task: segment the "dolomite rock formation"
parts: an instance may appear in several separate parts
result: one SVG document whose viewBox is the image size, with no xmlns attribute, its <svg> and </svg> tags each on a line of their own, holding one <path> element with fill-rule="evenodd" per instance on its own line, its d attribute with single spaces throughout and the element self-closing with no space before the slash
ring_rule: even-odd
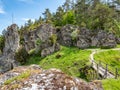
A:
<svg viewBox="0 0 120 90">
<path fill-rule="evenodd" d="M 102 30 L 94 30 L 94 31 L 86 29 L 87 28 L 78 28 L 77 26 L 71 25 L 67 25 L 63 27 L 61 28 L 63 29 L 59 30 L 59 31 L 57 35 L 58 35 L 59 39 L 59 43 L 66 46 L 77 46 L 78 48 L 85 49 L 89 47 L 97 47 L 108 48 L 112 48 L 116 47 L 117 43 L 119 43 L 120 39 L 119 41 L 119 38 L 116 39 L 115 35 L 112 33 Z M 78 32 L 75 32 L 76 31 Z"/>
<path fill-rule="evenodd" d="M 20 39 L 18 33 L 17 29 L 18 31 L 18 26 L 15 24 L 13 24 L 7 28 L 7 31 L 4 31 L 5 42 L 5 46 L 3 51 L 3 55 L 4 56 L 0 57 L 0 63 L 1 69 L 0 67 L 0 72 L 5 72 L 12 69 L 13 67 L 17 66 L 18 63 L 14 60 L 15 53 L 19 48 L 19 43 Z"/>
<path fill-rule="evenodd" d="M 52 25 L 48 24 L 42 24 L 44 25 L 40 25 L 36 30 L 32 31 L 29 32 L 24 35 L 24 45 L 27 51 L 31 50 L 32 49 L 37 48 L 37 50 L 41 51 L 41 56 L 43 56 L 43 57 L 53 53 L 54 52 L 59 50 L 60 49 L 60 45 L 56 42 L 57 43 L 53 45 L 53 44 L 50 40 L 50 39 L 52 36 L 52 35 L 56 34 L 56 30 Z M 36 41 L 39 41 L 39 45 L 35 44 L 38 42 Z"/>
<path fill-rule="evenodd" d="M 31 65 L 33 66 L 24 66 L 18 67 L 13 70 L 6 73 L 2 75 L 0 75 L 0 90 L 103 90 L 102 85 L 100 81 L 96 81 L 90 82 L 88 83 L 82 80 L 77 78 L 73 78 L 73 77 L 67 75 L 60 70 L 56 69 L 43 70 L 43 69 L 36 65 Z M 19 78 L 23 73 L 27 73 L 27 76 L 20 79 L 17 79 L 17 75 Z M 15 78 L 16 76 L 16 79 L 12 79 L 14 80 L 9 83 L 6 83 L 6 80 L 8 80 L 12 78 Z"/>
</svg>

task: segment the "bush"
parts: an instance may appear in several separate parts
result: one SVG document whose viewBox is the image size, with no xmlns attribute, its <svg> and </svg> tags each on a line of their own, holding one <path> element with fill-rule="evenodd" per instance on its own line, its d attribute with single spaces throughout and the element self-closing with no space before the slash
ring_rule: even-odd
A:
<svg viewBox="0 0 120 90">
<path fill-rule="evenodd" d="M 76 40 L 79 33 L 79 30 L 75 29 L 77 30 L 74 30 L 71 34 L 72 40 Z"/>
<path fill-rule="evenodd" d="M 52 34 L 52 36 L 50 38 L 51 41 L 54 45 L 57 41 L 57 35 L 56 34 Z"/>
<path fill-rule="evenodd" d="M 15 60 L 16 60 L 22 64 L 25 64 L 29 56 L 29 55 L 25 48 L 23 47 L 21 47 L 15 54 Z"/>
<path fill-rule="evenodd" d="M 41 39 L 37 39 L 36 42 L 37 47 L 38 46 L 41 45 L 42 41 Z"/>
</svg>

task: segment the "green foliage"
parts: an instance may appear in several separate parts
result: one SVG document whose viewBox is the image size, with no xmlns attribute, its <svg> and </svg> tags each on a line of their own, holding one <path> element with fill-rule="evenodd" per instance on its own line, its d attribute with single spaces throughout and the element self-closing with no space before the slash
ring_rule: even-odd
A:
<svg viewBox="0 0 120 90">
<path fill-rule="evenodd" d="M 37 39 L 36 41 L 36 45 L 39 46 L 42 42 L 42 40 L 41 39 Z"/>
<path fill-rule="evenodd" d="M 102 83 L 104 90 L 120 90 L 120 78 L 116 79 L 108 79 L 102 80 Z"/>
<path fill-rule="evenodd" d="M 57 39 L 57 35 L 56 34 L 52 34 L 50 38 L 51 41 L 54 45 L 56 43 Z"/>
<path fill-rule="evenodd" d="M 16 81 L 20 81 L 21 80 L 29 77 L 30 75 L 30 71 L 27 71 L 25 72 L 20 75 L 9 79 L 4 82 L 4 85 L 7 85 L 11 83 L 16 80 Z"/>
<path fill-rule="evenodd" d="M 106 5 L 102 4 L 97 4 L 94 10 L 92 11 L 93 15 L 93 27 L 92 25 L 93 29 L 94 29 L 98 28 L 104 30 L 107 28 L 108 29 L 107 27 L 110 27 L 106 25 L 110 25 L 107 23 L 112 22 L 112 18 L 115 12 Z"/>
<path fill-rule="evenodd" d="M 24 49 L 26 48 L 21 47 L 15 54 L 15 59 L 22 64 L 24 64 L 28 58 L 29 56 L 28 52 Z"/>
<path fill-rule="evenodd" d="M 66 12 L 63 16 L 63 22 L 62 20 L 63 25 L 70 24 L 75 24 L 75 18 L 74 11 L 71 10 L 71 11 Z"/>
<path fill-rule="evenodd" d="M 52 15 L 49 9 L 47 8 L 43 14 L 44 16 L 44 21 L 47 23 L 52 23 Z"/>
<path fill-rule="evenodd" d="M 39 56 L 34 56 L 30 57 L 28 62 L 26 63 L 27 65 L 34 64 L 39 64 L 42 68 L 46 69 L 53 68 L 61 69 L 64 72 L 70 75 L 80 77 L 84 77 L 85 79 L 85 76 L 82 76 L 82 75 L 79 71 L 80 68 L 86 67 L 86 65 L 88 65 L 89 60 L 89 56 L 91 52 L 92 51 L 86 50 L 79 50 L 78 48 L 70 47 L 61 47 L 61 50 L 55 53 L 44 58 L 42 58 Z M 58 55 L 59 53 L 60 57 L 58 58 L 56 58 Z"/>
<path fill-rule="evenodd" d="M 79 31 L 78 30 L 74 30 L 71 34 L 72 40 L 76 40 L 79 33 Z"/>
<path fill-rule="evenodd" d="M 0 52 L 3 52 L 5 41 L 5 40 L 4 36 L 0 36 Z"/>
</svg>

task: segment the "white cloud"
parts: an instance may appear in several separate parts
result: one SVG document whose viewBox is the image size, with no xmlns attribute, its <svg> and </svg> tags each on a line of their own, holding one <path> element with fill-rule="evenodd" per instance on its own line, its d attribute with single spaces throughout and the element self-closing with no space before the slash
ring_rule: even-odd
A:
<svg viewBox="0 0 120 90">
<path fill-rule="evenodd" d="M 26 22 L 31 18 L 23 18 L 21 20 Z M 30 20 L 34 22 L 35 20 L 36 19 L 32 19 Z"/>
<path fill-rule="evenodd" d="M 26 3 L 33 3 L 33 0 L 18 0 L 18 1 Z"/>
<path fill-rule="evenodd" d="M 3 8 L 3 4 L 1 0 L 0 1 L 0 14 L 4 14 L 5 12 Z"/>
<path fill-rule="evenodd" d="M 5 12 L 1 6 L 0 9 L 0 14 L 4 14 Z"/>
</svg>

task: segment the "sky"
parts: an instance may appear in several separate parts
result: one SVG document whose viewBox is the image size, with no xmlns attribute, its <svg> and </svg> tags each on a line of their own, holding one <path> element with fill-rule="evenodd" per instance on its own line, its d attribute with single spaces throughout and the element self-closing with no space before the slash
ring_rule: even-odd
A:
<svg viewBox="0 0 120 90">
<path fill-rule="evenodd" d="M 28 19 L 30 19 L 34 21 L 34 20 L 39 18 L 45 10 L 47 8 L 49 8 L 51 12 L 55 12 L 58 6 L 62 5 L 65 1 L 66 0 L 0 0 L 0 34 L 3 32 L 1 31 L 5 29 L 12 24 L 12 21 L 18 25 L 19 26 L 24 25 L 25 21 L 26 23 Z M 13 16 L 13 21 L 12 19 Z"/>
</svg>

